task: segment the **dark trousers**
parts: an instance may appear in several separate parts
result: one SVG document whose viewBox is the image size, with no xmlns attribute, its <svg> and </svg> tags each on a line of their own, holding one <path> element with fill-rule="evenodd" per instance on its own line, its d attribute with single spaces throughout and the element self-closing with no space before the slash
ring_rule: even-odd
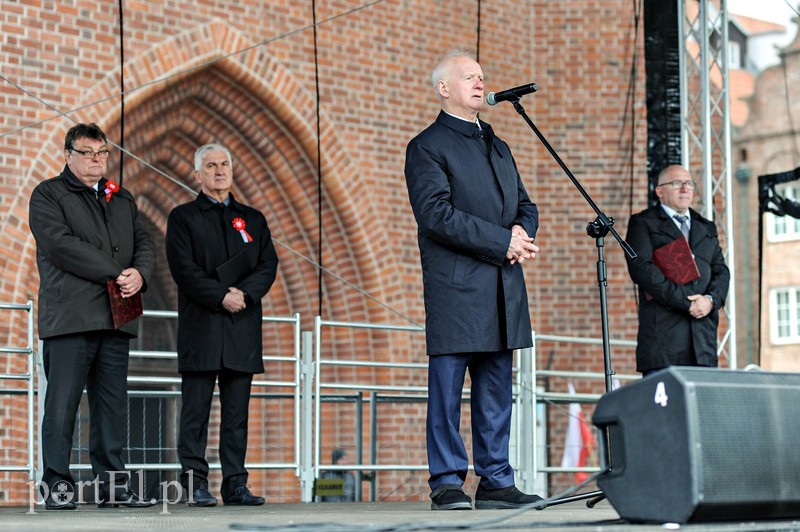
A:
<svg viewBox="0 0 800 532">
<path fill-rule="evenodd" d="M 245 465 L 248 425 L 249 404 L 252 374 L 223 369 L 218 371 L 206 372 L 183 372 L 182 377 L 182 402 L 178 448 L 179 456 L 182 468 L 181 483 L 188 489 L 190 471 L 193 476 L 193 485 L 195 489 L 203 482 L 207 483 L 209 467 L 205 457 L 208 437 L 208 428 L 211 405 L 215 383 L 218 379 L 220 395 L 221 414 L 219 452 L 223 478 L 221 492 L 223 499 L 229 498 L 238 484 L 247 484 L 248 474 Z"/>
<path fill-rule="evenodd" d="M 84 387 L 86 387 L 90 413 L 90 434 L 89 445 L 92 470 L 99 481 L 101 498 L 106 499 L 109 492 L 110 472 L 124 472 L 125 468 L 122 452 L 127 434 L 127 378 L 129 347 L 129 338 L 114 333 L 91 332 L 43 339 L 43 360 L 47 384 L 41 433 L 43 465 L 43 482 L 50 486 L 62 480 L 75 484 L 69 469 L 76 417 Z M 117 485 L 127 485 L 121 473 L 115 475 Z"/>
<path fill-rule="evenodd" d="M 474 353 L 451 355 L 437 355 L 429 357 L 428 386 L 429 393 L 426 428 L 428 461 L 430 474 L 429 485 L 432 490 L 444 484 L 463 486 L 468 471 L 469 459 L 459 431 L 462 391 L 467 369 L 471 379 L 471 403 L 473 460 L 476 474 L 481 477 L 480 484 L 486 489 L 498 489 L 514 485 L 514 472 L 509 462 L 509 446 L 512 400 L 512 350 L 491 353 Z"/>
</svg>

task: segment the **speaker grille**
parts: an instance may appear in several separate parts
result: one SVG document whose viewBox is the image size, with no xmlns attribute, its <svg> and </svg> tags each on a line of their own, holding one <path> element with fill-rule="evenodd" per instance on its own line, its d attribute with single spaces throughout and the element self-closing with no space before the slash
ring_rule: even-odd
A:
<svg viewBox="0 0 800 532">
<path fill-rule="evenodd" d="M 707 503 L 769 502 L 788 499 L 790 493 L 797 490 L 800 480 L 800 453 L 786 451 L 796 448 L 800 442 L 799 424 L 800 414 L 800 388 L 764 383 L 759 386 L 725 383 L 713 383 L 697 384 L 694 391 L 696 395 L 694 403 L 699 415 L 692 417 L 700 438 L 694 441 L 700 457 L 698 475 L 701 501 Z"/>
</svg>

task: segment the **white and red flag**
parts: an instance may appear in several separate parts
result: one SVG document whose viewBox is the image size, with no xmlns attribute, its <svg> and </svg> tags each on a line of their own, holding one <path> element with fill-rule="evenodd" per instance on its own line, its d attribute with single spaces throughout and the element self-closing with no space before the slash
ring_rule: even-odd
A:
<svg viewBox="0 0 800 532">
<path fill-rule="evenodd" d="M 592 430 L 585 421 L 581 405 L 577 403 L 570 403 L 569 408 L 569 417 L 563 457 L 562 456 L 561 468 L 580 467 L 587 467 L 591 461 L 591 456 L 595 448 L 595 440 Z M 575 479 L 578 484 L 588 478 L 590 474 L 583 472 L 575 472 Z M 575 395 L 575 389 L 571 381 L 568 385 L 570 395 Z"/>
</svg>

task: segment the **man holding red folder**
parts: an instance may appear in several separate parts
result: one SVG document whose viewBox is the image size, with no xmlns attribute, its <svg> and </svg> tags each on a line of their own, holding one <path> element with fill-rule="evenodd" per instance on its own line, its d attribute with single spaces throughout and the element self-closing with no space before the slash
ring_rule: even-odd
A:
<svg viewBox="0 0 800 532">
<path fill-rule="evenodd" d="M 723 257 L 714 223 L 704 218 L 690 207 L 694 197 L 695 183 L 687 170 L 676 164 L 664 169 L 659 175 L 656 191 L 660 204 L 633 215 L 630 219 L 626 239 L 638 255 L 637 259 L 628 262 L 629 273 L 639 289 L 639 323 L 636 354 L 638 371 L 645 375 L 672 365 L 701 366 L 716 367 L 718 363 L 716 351 L 719 309 L 724 305 L 728 290 L 730 274 Z"/>
<path fill-rule="evenodd" d="M 41 436 L 43 465 L 41 490 L 48 510 L 74 510 L 79 499 L 70 470 L 70 460 L 76 416 L 85 385 L 90 411 L 90 459 L 101 507 L 140 507 L 153 505 L 156 501 L 143 499 L 130 490 L 122 454 L 126 436 L 129 340 L 137 335 L 136 312 L 128 312 L 122 321 L 116 309 L 139 297 L 154 269 L 155 250 L 131 192 L 105 177 L 110 152 L 106 136 L 96 124 L 77 124 L 67 131 L 63 154 L 66 164 L 61 174 L 38 184 L 31 194 L 29 209 L 29 225 L 36 242 L 39 276 L 38 333 L 43 342 L 44 369 L 47 381 Z M 109 297 L 117 298 L 119 305 L 115 308 Z"/>
</svg>

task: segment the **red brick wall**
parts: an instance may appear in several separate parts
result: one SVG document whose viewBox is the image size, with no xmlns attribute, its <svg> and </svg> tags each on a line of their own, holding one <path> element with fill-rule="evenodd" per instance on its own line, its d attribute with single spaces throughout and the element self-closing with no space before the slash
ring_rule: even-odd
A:
<svg viewBox="0 0 800 532">
<path fill-rule="evenodd" d="M 322 234 L 318 227 L 316 86 L 311 2 L 168 0 L 159 3 L 125 2 L 125 147 L 169 177 L 125 156 L 123 184 L 133 190 L 150 225 L 163 235 L 168 212 L 193 196 L 175 181 L 195 188 L 191 170 L 193 149 L 213 139 L 227 144 L 234 152 L 235 195 L 265 212 L 282 262 L 278 280 L 265 302 L 265 313 L 279 315 L 301 312 L 307 329 L 317 309 L 318 270 L 290 250 L 303 254 L 418 324 L 425 321 L 415 228 L 403 179 L 404 145 L 435 118 L 438 108 L 428 77 L 438 57 L 451 46 L 476 47 L 479 2 L 387 1 L 364 7 L 356 1 L 318 1 L 316 13 L 322 183 Z M 605 0 L 545 2 L 480 1 L 480 58 L 490 91 L 535 81 L 540 91 L 522 101 L 529 115 L 604 211 L 619 220 L 615 227 L 624 236 L 628 216 L 646 203 L 644 76 L 632 4 Z M 27 226 L 27 200 L 32 186 L 61 170 L 63 135 L 72 123 L 47 105 L 82 121 L 97 121 L 116 142 L 120 137 L 118 2 L 70 2 L 4 2 L 0 15 L 3 75 L 32 96 L 6 82 L 0 84 L 2 127 L 0 150 L 0 300 L 20 302 L 35 297 L 38 284 L 33 241 Z M 528 191 L 541 210 L 540 256 L 525 266 L 534 328 L 541 334 L 601 336 L 595 242 L 584 231 L 594 213 L 510 105 L 500 105 L 481 114 L 512 147 Z M 404 335 L 351 332 L 331 334 L 326 357 L 424 362 L 424 342 Z M 381 460 L 406 459 L 424 464 L 423 415 L 417 407 L 393 407 L 380 414 Z M 609 323 L 613 338 L 633 339 L 635 332 L 635 300 L 622 252 L 610 236 L 604 249 L 608 268 Z M 406 324 L 399 316 L 329 274 L 322 275 L 324 318 Z M 552 348 L 553 368 L 602 371 L 602 349 L 542 343 L 537 364 L 543 367 Z M 426 474 L 379 473 L 379 496 L 389 499 L 422 499 L 427 495 Z M 298 480 L 291 474 L 252 472 L 254 489 L 277 501 L 299 500 Z M 336 407 L 326 421 L 324 460 L 335 445 L 352 445 L 352 408 Z M 382 369 L 369 372 L 338 368 L 334 379 L 424 384 L 424 379 Z M 175 291 L 162 262 L 149 302 L 174 309 Z M 615 348 L 611 357 L 618 373 L 633 371 L 632 351 Z M 286 337 L 266 333 L 267 349 L 285 352 L 290 347 Z M 275 427 L 266 422 L 265 431 L 286 431 L 278 447 L 291 440 L 286 421 Z M 109 174 L 117 174 L 121 157 L 113 155 Z M 5 367 L 19 369 L 19 363 L 0 357 Z M 7 330 L 9 342 L 19 337 L 21 329 Z M 251 453 L 251 460 L 266 459 L 268 451 Z M 14 487 L 25 482 L 19 475 L 10 475 Z M 558 439 L 550 454 L 560 460 Z"/>
</svg>

